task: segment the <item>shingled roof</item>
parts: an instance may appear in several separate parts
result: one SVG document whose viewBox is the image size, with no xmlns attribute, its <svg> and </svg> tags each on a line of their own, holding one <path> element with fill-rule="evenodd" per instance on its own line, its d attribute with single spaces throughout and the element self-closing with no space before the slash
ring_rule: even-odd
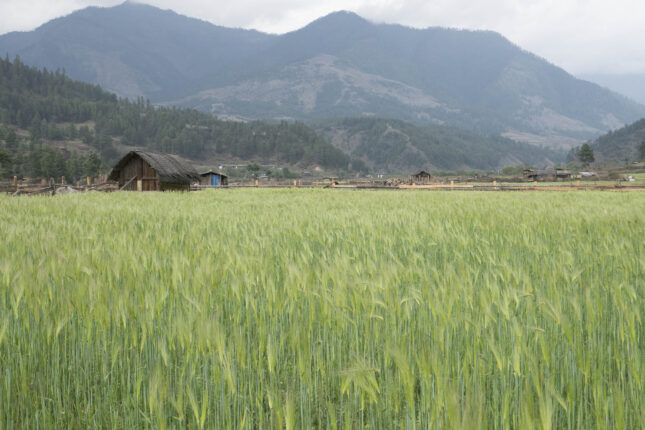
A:
<svg viewBox="0 0 645 430">
<path fill-rule="evenodd" d="M 124 156 L 110 172 L 109 179 L 114 180 L 118 180 L 120 169 L 124 166 L 134 157 L 139 156 L 150 165 L 158 174 L 161 182 L 174 183 L 189 183 L 200 180 L 200 174 L 190 165 L 175 156 L 170 154 L 148 151 L 135 150 L 130 152 Z"/>
</svg>

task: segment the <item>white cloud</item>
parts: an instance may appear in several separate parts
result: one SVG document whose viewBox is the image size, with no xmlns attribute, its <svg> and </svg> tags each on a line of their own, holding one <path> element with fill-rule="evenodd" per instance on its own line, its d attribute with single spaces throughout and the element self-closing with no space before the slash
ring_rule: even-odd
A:
<svg viewBox="0 0 645 430">
<path fill-rule="evenodd" d="M 240 0 L 229 2 L 216 2 L 201 0 L 141 0 L 145 3 L 224 26 L 250 28 L 273 33 L 282 33 L 300 28 L 315 19 L 336 10 L 351 10 L 373 21 L 403 24 L 420 28 L 435 26 L 474 29 L 487 29 L 500 32 L 516 44 L 543 57 L 573 73 L 612 72 L 616 73 L 645 72 L 645 50 L 642 42 L 645 38 L 645 26 L 641 23 L 645 12 L 645 3 L 641 0 L 616 0 L 610 4 L 605 0 L 394 0 L 329 0 L 316 2 L 297 0 Z M 14 30 L 30 30 L 51 19 L 90 5 L 110 6 L 120 3 L 120 0 L 0 0 L 0 34 Z"/>
</svg>

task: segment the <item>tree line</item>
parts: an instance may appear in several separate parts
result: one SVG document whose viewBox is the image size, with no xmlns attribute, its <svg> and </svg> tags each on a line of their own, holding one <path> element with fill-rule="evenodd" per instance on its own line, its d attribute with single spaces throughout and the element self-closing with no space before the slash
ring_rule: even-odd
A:
<svg viewBox="0 0 645 430">
<path fill-rule="evenodd" d="M 17 174 L 34 178 L 64 175 L 73 178 L 87 174 L 94 175 L 114 164 L 121 154 L 132 147 L 173 153 L 189 158 L 202 158 L 208 155 L 238 158 L 244 160 L 268 160 L 293 166 L 307 166 L 316 165 L 329 169 L 347 170 L 351 165 L 351 158 L 305 124 L 288 122 L 270 123 L 257 121 L 246 123 L 220 120 L 210 115 L 195 110 L 153 106 L 142 97 L 135 100 L 120 99 L 95 85 L 74 81 L 58 70 L 54 72 L 27 66 L 16 57 L 13 61 L 6 57 L 0 60 L 0 122 L 4 126 L 0 140 L 0 164 L 4 176 Z M 82 142 L 83 154 L 68 148 L 75 145 L 55 145 L 59 141 Z M 16 130 L 24 130 L 21 136 L 16 135 Z"/>
</svg>

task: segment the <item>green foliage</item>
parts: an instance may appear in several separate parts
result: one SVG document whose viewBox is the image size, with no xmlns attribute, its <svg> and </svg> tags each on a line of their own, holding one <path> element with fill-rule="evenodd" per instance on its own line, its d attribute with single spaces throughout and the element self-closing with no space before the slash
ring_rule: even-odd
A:
<svg viewBox="0 0 645 430">
<path fill-rule="evenodd" d="M 10 164 L 10 163 L 12 159 L 11 155 L 8 151 L 2 150 L 0 148 L 0 167 L 4 167 Z"/>
<path fill-rule="evenodd" d="M 524 166 L 506 166 L 501 169 L 501 173 L 504 175 L 510 176 L 512 175 L 516 176 L 520 176 L 522 175 L 525 168 Z"/>
<path fill-rule="evenodd" d="M 88 176 L 94 176 L 95 172 L 101 171 L 102 163 L 100 156 L 95 152 L 91 152 L 84 164 L 84 174 Z"/>
<path fill-rule="evenodd" d="M 9 129 L 4 131 L 4 138 L 7 149 L 11 151 L 15 151 L 17 147 L 18 141 L 17 135 L 13 129 Z"/>
<path fill-rule="evenodd" d="M 593 150 L 589 144 L 585 142 L 580 148 L 577 153 L 578 158 L 584 165 L 588 165 L 596 160 L 595 159 L 595 158 Z"/>
<path fill-rule="evenodd" d="M 257 163 L 250 163 L 252 164 L 248 164 L 246 168 L 248 172 L 253 176 L 251 177 L 257 178 L 261 168 Z"/>
<path fill-rule="evenodd" d="M 187 193 L 121 193 L 22 198 L 0 195 L 0 358 L 0 422 L 6 428 L 375 428 L 552 428 L 557 429 L 642 428 L 645 363 L 643 238 L 645 234 L 645 196 L 641 193 L 582 192 L 578 193 L 364 192 L 333 190 L 252 190 Z"/>
</svg>

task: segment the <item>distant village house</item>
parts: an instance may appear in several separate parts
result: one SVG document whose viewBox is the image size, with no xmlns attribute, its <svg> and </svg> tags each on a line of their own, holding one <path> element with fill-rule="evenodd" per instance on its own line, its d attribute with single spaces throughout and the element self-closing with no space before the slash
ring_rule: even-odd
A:
<svg viewBox="0 0 645 430">
<path fill-rule="evenodd" d="M 410 179 L 412 183 L 417 184 L 429 184 L 431 180 L 431 174 L 425 171 L 422 170 L 417 173 L 412 175 L 411 175 Z"/>
<path fill-rule="evenodd" d="M 524 169 L 523 173 L 525 178 L 532 181 L 556 181 L 559 179 L 571 179 L 573 173 L 569 170 L 557 168 L 548 168 L 546 169 Z"/>
<path fill-rule="evenodd" d="M 216 187 L 223 186 L 228 186 L 228 176 L 223 173 L 212 170 L 208 170 L 210 171 L 205 172 L 200 175 L 200 184 L 204 186 L 212 186 Z"/>
</svg>

